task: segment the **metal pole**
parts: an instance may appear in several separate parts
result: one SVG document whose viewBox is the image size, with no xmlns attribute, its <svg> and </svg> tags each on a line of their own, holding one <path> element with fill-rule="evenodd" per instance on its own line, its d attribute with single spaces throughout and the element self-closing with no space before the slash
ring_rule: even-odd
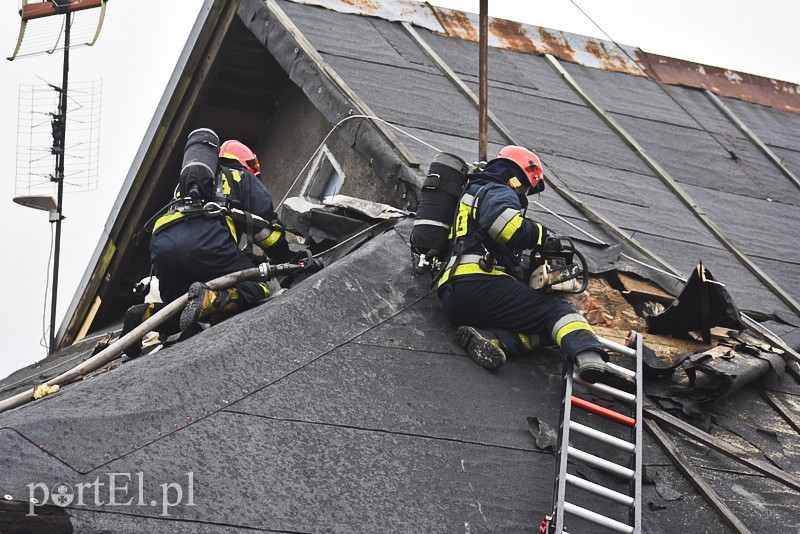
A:
<svg viewBox="0 0 800 534">
<path fill-rule="evenodd" d="M 479 152 L 478 156 L 480 161 L 486 161 L 488 149 L 488 68 L 488 0 L 480 0 L 479 29 Z"/>
<path fill-rule="evenodd" d="M 55 175 L 50 179 L 57 183 L 57 216 L 55 232 L 51 310 L 50 325 L 50 333 L 48 353 L 52 355 L 56 350 L 56 322 L 59 266 L 60 255 L 63 190 L 64 188 L 65 134 L 66 130 L 69 59 L 71 21 L 71 13 L 65 13 L 64 53 L 62 86 L 60 90 L 60 95 L 58 115 L 54 119 L 60 122 L 59 127 L 54 133 Z"/>
</svg>

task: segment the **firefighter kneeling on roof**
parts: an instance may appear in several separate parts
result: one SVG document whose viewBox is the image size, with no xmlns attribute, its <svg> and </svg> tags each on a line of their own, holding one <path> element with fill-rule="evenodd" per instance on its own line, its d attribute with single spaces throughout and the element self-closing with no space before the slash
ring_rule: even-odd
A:
<svg viewBox="0 0 800 534">
<path fill-rule="evenodd" d="M 542 345 L 541 341 L 551 338 L 569 358 L 573 358 L 580 376 L 590 382 L 600 381 L 623 390 L 631 391 L 635 383 L 605 364 L 609 357 L 589 324 L 570 303 L 544 291 L 529 287 L 522 279 L 521 252 L 541 248 L 548 235 L 547 228 L 522 216 L 527 204 L 527 195 L 541 192 L 544 188 L 544 176 L 540 159 L 532 152 L 520 146 L 507 146 L 481 170 L 467 174 L 467 186 L 459 202 L 458 211 L 451 233 L 455 243 L 438 281 L 438 294 L 448 317 L 458 325 L 456 341 L 465 348 L 475 362 L 489 370 L 502 366 L 507 356 L 527 353 Z"/>
<path fill-rule="evenodd" d="M 188 292 L 189 302 L 178 320 L 169 321 L 161 330 L 160 335 L 170 335 L 184 330 L 194 323 L 213 323 L 263 302 L 271 294 L 266 283 L 255 281 L 238 282 L 230 288 L 214 291 L 202 282 L 253 267 L 256 263 L 239 246 L 240 237 L 246 236 L 247 246 L 254 244 L 261 248 L 271 261 L 288 262 L 294 255 L 287 243 L 285 233 L 278 224 L 271 196 L 260 178 L 260 163 L 253 151 L 238 140 L 229 140 L 221 145 L 215 132 L 204 127 L 190 133 L 187 140 L 179 183 L 167 213 L 158 218 L 153 226 L 150 250 L 154 273 L 158 280 L 163 303 L 146 303 L 133 306 L 125 314 L 122 337 L 166 305 Z M 137 357 L 142 349 L 138 343 L 125 350 L 130 357 Z M 253 225 L 254 216 L 271 224 Z"/>
</svg>

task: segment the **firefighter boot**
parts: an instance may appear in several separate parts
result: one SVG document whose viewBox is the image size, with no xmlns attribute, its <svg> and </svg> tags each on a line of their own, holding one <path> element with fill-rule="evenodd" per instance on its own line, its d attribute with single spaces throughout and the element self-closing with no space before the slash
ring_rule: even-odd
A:
<svg viewBox="0 0 800 534">
<path fill-rule="evenodd" d="M 602 355 L 594 351 L 585 351 L 578 354 L 575 358 L 576 367 L 580 378 L 590 383 L 599 382 L 620 390 L 630 393 L 635 393 L 636 385 L 633 379 L 608 366 Z"/>
<path fill-rule="evenodd" d="M 506 359 L 506 355 L 501 346 L 500 340 L 491 332 L 486 330 L 480 330 L 476 328 L 467 326 L 462 326 L 457 329 L 456 338 L 456 342 L 465 349 L 474 362 L 488 369 L 496 369 L 503 365 Z"/>
<path fill-rule="evenodd" d="M 126 312 L 123 321 L 123 327 L 119 337 L 121 338 L 133 330 L 165 306 L 160 303 L 142 303 L 130 307 Z M 131 342 L 129 346 L 123 349 L 123 353 L 131 358 L 135 358 L 141 355 L 142 344 L 141 343 L 141 337 L 134 342 Z"/>
<path fill-rule="evenodd" d="M 241 308 L 241 303 L 237 289 L 231 288 L 217 291 L 200 282 L 196 282 L 191 285 L 188 291 L 188 302 L 180 316 L 180 330 L 184 330 L 193 323 L 212 323 L 237 313 Z"/>
</svg>

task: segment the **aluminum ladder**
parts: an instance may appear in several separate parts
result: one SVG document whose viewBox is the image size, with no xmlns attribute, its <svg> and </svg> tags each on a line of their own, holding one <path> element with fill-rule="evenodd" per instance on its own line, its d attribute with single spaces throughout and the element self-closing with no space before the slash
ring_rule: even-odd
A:
<svg viewBox="0 0 800 534">
<path fill-rule="evenodd" d="M 546 516 L 539 529 L 542 534 L 565 533 L 565 516 L 574 516 L 610 531 L 628 534 L 641 534 L 642 451 L 642 406 L 643 402 L 642 359 L 642 336 L 632 330 L 625 345 L 599 338 L 607 351 L 630 357 L 635 370 L 609 363 L 609 365 L 634 379 L 636 384 L 636 394 L 628 393 L 601 383 L 589 383 L 582 380 L 573 370 L 573 362 L 566 358 L 562 383 L 562 409 L 559 431 L 556 471 L 552 515 Z M 573 492 L 579 497 L 582 490 L 628 509 L 628 522 L 625 523 L 567 501 L 568 487 L 571 498 Z M 568 472 L 568 463 L 570 459 L 578 460 L 589 466 L 628 482 L 629 492 L 626 494 L 586 480 Z M 573 407 L 628 428 L 630 433 L 630 441 L 614 436 L 573 420 Z M 572 446 L 571 431 L 590 439 L 594 450 L 594 445 L 621 451 L 630 457 L 629 466 L 623 466 Z M 605 397 L 610 397 L 626 411 L 628 415 L 573 396 L 573 383 Z"/>
</svg>

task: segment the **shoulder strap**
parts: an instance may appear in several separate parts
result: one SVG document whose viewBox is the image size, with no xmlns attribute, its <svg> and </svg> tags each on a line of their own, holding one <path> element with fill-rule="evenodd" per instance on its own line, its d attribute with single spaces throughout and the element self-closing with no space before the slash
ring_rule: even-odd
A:
<svg viewBox="0 0 800 534">
<path fill-rule="evenodd" d="M 483 243 L 484 239 L 488 238 L 483 228 L 479 226 L 472 235 L 460 242 L 454 230 L 453 234 L 451 248 L 455 247 L 454 253 L 455 259 L 453 266 L 457 266 L 464 251 L 479 243 Z M 484 182 L 473 197 L 471 205 L 467 216 L 477 222 L 473 215 L 479 196 L 488 184 Z M 447 265 L 444 263 L 432 279 L 431 288 L 435 286 L 438 280 L 446 269 Z M 451 228 L 455 228 L 457 218 L 459 210 L 456 210 Z M 464 185 L 460 198 L 461 199 L 470 183 L 468 180 Z"/>
</svg>

